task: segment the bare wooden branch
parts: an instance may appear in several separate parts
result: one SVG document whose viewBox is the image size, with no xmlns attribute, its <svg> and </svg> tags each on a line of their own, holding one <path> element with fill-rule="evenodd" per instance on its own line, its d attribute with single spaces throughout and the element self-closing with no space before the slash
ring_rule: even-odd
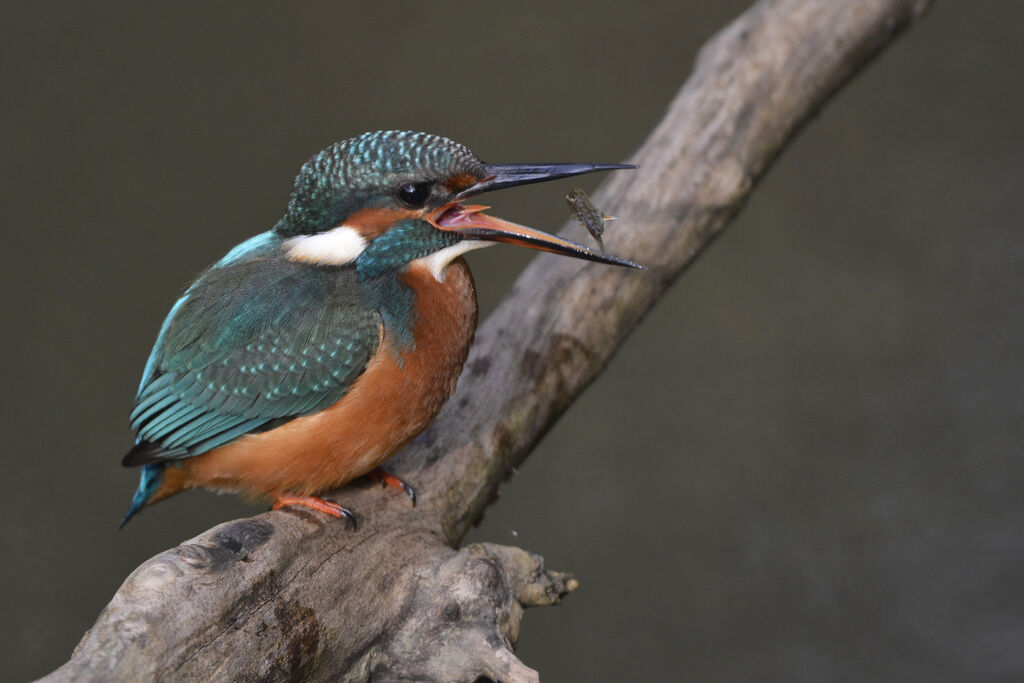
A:
<svg viewBox="0 0 1024 683">
<path fill-rule="evenodd" d="M 147 561 L 129 576 L 67 663 L 44 681 L 185 679 L 474 681 L 481 675 L 497 681 L 532 681 L 538 677 L 512 654 L 523 606 L 552 604 L 576 586 L 571 577 L 544 569 L 541 559 L 518 549 L 486 544 L 453 549 L 495 495 L 498 487 L 578 394 L 599 373 L 624 338 L 671 283 L 740 208 L 756 182 L 795 131 L 827 98 L 927 8 L 929 0 L 761 0 L 702 49 L 693 74 L 634 158 L 641 170 L 613 175 L 595 196 L 596 204 L 621 218 L 605 236 L 610 250 L 651 266 L 644 274 L 543 255 L 528 267 L 498 310 L 482 325 L 457 391 L 422 441 L 406 449 L 391 466 L 418 487 L 421 503 L 413 510 L 406 499 L 358 482 L 334 494 L 361 515 L 358 533 L 315 513 L 292 508 L 226 523 Z"/>
</svg>

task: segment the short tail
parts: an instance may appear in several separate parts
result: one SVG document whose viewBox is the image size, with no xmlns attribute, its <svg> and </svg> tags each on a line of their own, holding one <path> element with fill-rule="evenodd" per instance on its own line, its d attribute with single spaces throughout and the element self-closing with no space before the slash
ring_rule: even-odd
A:
<svg viewBox="0 0 1024 683">
<path fill-rule="evenodd" d="M 142 508 L 157 489 L 162 481 L 166 465 L 162 463 L 144 464 L 141 469 L 139 485 L 133 497 L 129 510 L 120 523 L 118 529 L 123 528 L 126 523 Z"/>
</svg>

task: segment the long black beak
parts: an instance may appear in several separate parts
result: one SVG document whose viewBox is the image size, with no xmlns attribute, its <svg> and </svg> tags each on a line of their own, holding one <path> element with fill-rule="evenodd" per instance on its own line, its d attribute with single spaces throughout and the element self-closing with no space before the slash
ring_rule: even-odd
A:
<svg viewBox="0 0 1024 683">
<path fill-rule="evenodd" d="M 523 164 L 487 165 L 487 175 L 480 181 L 461 191 L 453 201 L 438 210 L 431 218 L 434 225 L 440 229 L 457 233 L 468 239 L 508 243 L 606 264 L 642 269 L 641 265 L 529 227 L 517 224 L 482 213 L 486 206 L 460 204 L 458 200 L 493 190 L 601 171 L 638 168 L 631 164 L 599 164 L 558 163 L 552 164 Z"/>
<path fill-rule="evenodd" d="M 541 182 L 601 171 L 638 168 L 632 164 L 592 164 L 570 163 L 549 163 L 547 164 L 486 164 L 487 173 L 483 180 L 465 189 L 455 196 L 457 200 L 503 188 Z"/>
</svg>

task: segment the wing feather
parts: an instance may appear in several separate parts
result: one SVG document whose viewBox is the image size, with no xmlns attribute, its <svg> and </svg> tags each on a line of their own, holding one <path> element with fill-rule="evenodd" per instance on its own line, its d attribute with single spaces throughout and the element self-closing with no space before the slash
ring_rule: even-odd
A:
<svg viewBox="0 0 1024 683">
<path fill-rule="evenodd" d="M 253 432 L 268 429 L 299 416 L 315 413 L 340 400 L 363 371 L 380 344 L 382 329 L 381 314 L 362 305 L 354 272 L 339 269 L 315 269 L 278 258 L 255 258 L 228 263 L 208 270 L 177 303 L 162 328 L 131 413 L 131 422 L 139 443 L 122 461 L 129 466 L 195 456 Z"/>
</svg>

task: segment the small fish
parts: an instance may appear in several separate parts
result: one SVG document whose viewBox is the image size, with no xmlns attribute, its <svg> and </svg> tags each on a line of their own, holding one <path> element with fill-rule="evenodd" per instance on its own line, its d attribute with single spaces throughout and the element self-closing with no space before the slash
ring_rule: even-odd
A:
<svg viewBox="0 0 1024 683">
<path fill-rule="evenodd" d="M 611 216 L 606 216 L 592 203 L 590 199 L 582 189 L 576 188 L 566 195 L 566 200 L 575 217 L 596 241 L 601 251 L 605 251 L 602 236 L 604 229 L 604 221 L 616 219 Z"/>
</svg>

